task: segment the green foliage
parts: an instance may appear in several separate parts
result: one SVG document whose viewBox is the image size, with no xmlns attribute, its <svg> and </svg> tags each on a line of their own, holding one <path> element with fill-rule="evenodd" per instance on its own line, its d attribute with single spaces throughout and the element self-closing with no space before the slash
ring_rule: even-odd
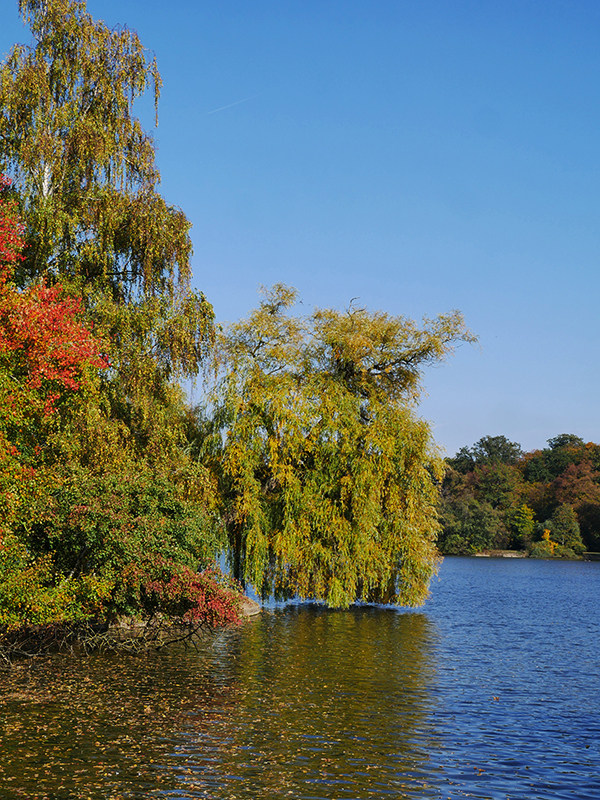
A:
<svg viewBox="0 0 600 800">
<path fill-rule="evenodd" d="M 514 512 L 511 519 L 511 525 L 513 533 L 513 543 L 520 548 L 525 548 L 530 545 L 534 537 L 536 528 L 536 524 L 534 511 L 527 504 L 523 503 Z"/>
<path fill-rule="evenodd" d="M 167 204 L 157 191 L 159 178 L 153 141 L 133 113 L 133 102 L 151 87 L 157 104 L 161 83 L 155 60 L 150 61 L 136 33 L 125 28 L 110 29 L 102 22 L 94 21 L 81 0 L 21 0 L 19 7 L 33 34 L 33 46 L 16 45 L 0 69 L 0 170 L 14 175 L 26 226 L 27 254 L 19 274 L 22 283 L 44 275 L 49 282 L 58 281 L 82 298 L 100 334 L 112 342 L 111 361 L 126 392 L 143 399 L 155 383 L 177 374 L 195 375 L 213 337 L 213 313 L 209 303 L 190 289 L 190 224 L 181 210 Z"/>
<path fill-rule="evenodd" d="M 598 454 L 599 446 L 593 443 L 584 443 L 580 438 L 570 434 L 563 434 L 549 440 L 549 448 L 526 455 L 522 468 L 524 477 L 529 485 L 529 503 L 535 511 L 538 519 L 543 520 L 548 519 L 561 504 L 570 504 L 576 513 L 584 543 L 589 550 L 597 550 L 600 539 L 600 478 Z"/>
<path fill-rule="evenodd" d="M 112 620 L 122 614 L 171 614 L 186 622 L 223 624 L 236 618 L 239 608 L 235 586 L 221 587 L 222 575 L 210 568 L 223 544 L 222 528 L 207 504 L 205 494 L 196 487 L 207 481 L 202 466 L 194 466 L 173 479 L 153 472 L 142 464 L 131 464 L 127 473 L 98 475 L 79 467 L 68 474 L 53 473 L 54 483 L 35 495 L 33 506 L 21 506 L 12 523 L 16 536 L 10 538 L 11 571 L 4 562 L 0 604 L 6 611 L 0 622 L 6 628 L 38 624 L 75 622 L 88 618 Z"/>
<path fill-rule="evenodd" d="M 128 423 L 111 415 L 119 397 L 111 397 L 89 360 L 95 351 L 93 338 L 77 319 L 77 307 L 52 296 L 26 290 L 18 294 L 9 282 L 0 285 L 0 509 L 7 531 L 0 554 L 0 652 L 11 651 L 11 637 L 23 630 L 111 619 L 124 612 L 176 615 L 179 621 L 192 624 L 224 624 L 237 618 L 239 607 L 236 590 L 223 586 L 217 572 L 197 569 L 212 562 L 221 544 L 219 525 L 212 511 L 215 505 L 211 478 L 201 465 L 193 464 L 182 450 L 188 420 L 182 412 L 181 392 L 165 382 L 152 421 L 134 419 L 131 405 Z M 50 313 L 50 325 L 16 326 L 7 311 L 22 307 L 38 322 Z M 143 581 L 131 581 L 144 563 Z M 69 360 L 59 360 L 63 347 Z M 43 637 L 52 646 L 55 637 Z M 160 461 L 162 472 L 151 465 Z"/>
<path fill-rule="evenodd" d="M 545 451 L 536 450 L 531 453 L 526 454 L 523 466 L 523 474 L 526 481 L 530 483 L 546 483 L 551 481 L 552 477 L 545 455 Z"/>
<path fill-rule="evenodd" d="M 146 607 L 138 590 L 127 590 L 134 565 L 146 564 L 145 586 L 152 583 L 156 609 L 199 621 L 226 622 L 236 603 L 218 608 L 227 592 L 213 573 L 197 570 L 212 562 L 220 544 L 221 527 L 215 516 L 214 482 L 202 466 L 193 463 L 187 451 L 192 420 L 177 378 L 196 375 L 214 342 L 213 311 L 205 297 L 190 290 L 190 224 L 182 212 L 159 196 L 154 143 L 133 113 L 133 103 L 150 87 L 157 103 L 161 77 L 134 32 L 94 21 L 80 0 L 20 0 L 19 8 L 33 35 L 32 46 L 16 45 L 0 69 L 0 168 L 13 174 L 16 191 L 6 200 L 5 181 L 0 182 L 0 507 L 22 559 L 15 565 L 14 582 L 43 609 L 36 617 L 24 607 L 12 615 L 10 625 L 70 623 L 90 616 L 85 593 L 73 587 L 100 584 L 104 593 L 94 612 L 98 619 Z M 17 201 L 25 224 L 18 221 Z"/>
<path fill-rule="evenodd" d="M 547 441 L 549 448 L 521 454 L 516 461 L 518 446 L 502 437 L 484 437 L 471 448 L 461 448 L 453 459 L 449 459 L 442 494 L 442 518 L 444 531 L 440 538 L 440 548 L 443 553 L 466 552 L 476 548 L 486 536 L 466 534 L 461 530 L 461 520 L 467 520 L 464 509 L 474 501 L 492 506 L 510 535 L 510 546 L 527 550 L 536 557 L 576 557 L 586 549 L 597 550 L 600 539 L 600 446 L 570 434 L 562 434 Z"/>
<path fill-rule="evenodd" d="M 449 466 L 462 473 L 471 472 L 476 466 L 501 464 L 510 465 L 515 465 L 522 455 L 522 449 L 518 443 L 512 442 L 503 436 L 484 436 L 470 448 L 464 447 L 459 450 L 453 459 L 448 459 Z"/>
<path fill-rule="evenodd" d="M 584 446 L 584 441 L 579 437 L 573 434 L 561 434 L 548 440 L 547 440 L 550 450 L 561 450 L 567 448 L 579 448 Z"/>
<path fill-rule="evenodd" d="M 416 416 L 414 403 L 418 397 L 422 366 L 442 360 L 456 340 L 472 340 L 459 314 L 444 316 L 418 327 L 412 320 L 351 308 L 345 313 L 319 309 L 308 317 L 294 317 L 287 312 L 297 298 L 293 289 L 277 285 L 249 318 L 230 327 L 221 338 L 219 352 L 221 376 L 214 393 L 214 404 L 198 446 L 199 457 L 211 465 L 218 478 L 224 518 L 228 528 L 230 557 L 236 577 L 252 583 L 262 595 L 324 599 L 330 606 L 344 607 L 357 600 L 420 604 L 425 598 L 430 577 L 436 569 L 436 481 L 440 479 L 442 463 L 433 444 L 429 426 Z"/>
<path fill-rule="evenodd" d="M 521 447 L 502 436 L 494 437 L 484 437 L 471 448 L 462 448 L 453 459 L 448 459 L 448 466 L 442 486 L 441 520 L 443 529 L 439 539 L 440 550 L 444 555 L 476 553 L 482 550 L 506 548 L 514 538 L 514 523 L 515 515 L 522 502 L 522 477 L 515 460 Z"/>
<path fill-rule="evenodd" d="M 539 481 L 548 482 L 560 476 L 569 465 L 578 463 L 587 456 L 585 443 L 578 437 L 572 434 L 562 434 L 547 441 L 550 447 L 540 451 L 536 451 L 527 458 L 524 473 L 525 479 L 530 482 Z"/>
<path fill-rule="evenodd" d="M 552 537 L 560 547 L 569 549 L 576 553 L 584 553 L 585 547 L 581 539 L 580 530 L 576 514 L 572 506 L 568 504 L 561 504 L 555 510 L 550 519 L 545 523 L 545 527 L 549 529 Z"/>
<path fill-rule="evenodd" d="M 135 32 L 92 20 L 82 0 L 19 0 L 19 10 L 34 36 L 30 46 L 16 45 L 0 68 L 0 168 L 14 175 L 16 191 L 0 227 L 0 255 L 12 271 L 0 320 L 0 510 L 12 532 L 3 551 L 8 579 L 2 584 L 5 627 L 137 613 L 221 624 L 236 617 L 235 589 L 207 567 L 225 546 L 236 576 L 253 584 L 263 595 L 312 597 L 342 608 L 357 600 L 420 604 L 437 565 L 437 503 L 443 467 L 428 425 L 416 415 L 423 368 L 443 361 L 457 341 L 474 341 L 458 312 L 422 322 L 352 307 L 343 314 L 326 308 L 303 318 L 290 314 L 296 292 L 278 285 L 248 319 L 231 326 L 216 342 L 211 304 L 190 289 L 190 225 L 183 212 L 161 198 L 153 141 L 134 114 L 134 102 L 150 89 L 157 105 L 162 80 Z M 458 500 L 444 508 L 448 552 L 502 545 L 513 528 L 524 537 L 530 520 L 514 510 L 522 507 L 518 446 L 502 437 L 485 437 L 456 460 Z M 216 378 L 211 406 L 203 417 L 193 418 L 176 380 L 195 375 L 213 354 Z M 54 362 L 38 358 L 40 332 L 51 342 Z M 25 258 L 20 257 L 17 199 L 24 219 Z M 575 447 L 571 441 L 556 444 L 557 451 Z"/>
<path fill-rule="evenodd" d="M 439 537 L 438 544 L 441 553 L 445 555 L 467 555 L 490 549 L 502 549 L 508 544 L 509 534 L 502 515 L 487 502 L 481 502 L 473 498 L 446 500 L 442 503 L 440 511 L 440 520 L 442 527 Z"/>
<path fill-rule="evenodd" d="M 214 531 L 217 527 L 207 514 L 202 504 L 181 499 L 176 485 L 167 478 L 140 465 L 132 464 L 126 473 L 97 476 L 80 469 L 65 477 L 38 522 L 32 522 L 27 542 L 34 553 L 52 553 L 57 567 L 62 572 L 76 575 L 89 573 L 115 575 L 125 565 L 153 552 L 190 566 L 212 562 L 221 543 Z"/>
<path fill-rule="evenodd" d="M 544 539 L 535 542 L 529 550 L 529 554 L 531 558 L 538 558 L 542 559 L 558 557 L 558 553 L 555 557 L 555 544 Z"/>
<path fill-rule="evenodd" d="M 515 506 L 518 501 L 521 478 L 519 471 L 514 467 L 501 463 L 493 463 L 493 464 L 476 467 L 474 471 L 467 476 L 465 483 L 479 501 L 487 503 L 493 508 L 506 512 Z"/>
<path fill-rule="evenodd" d="M 587 550 L 591 552 L 600 552 L 600 504 L 596 503 L 583 503 L 577 507 L 577 516 L 583 541 Z"/>
<path fill-rule="evenodd" d="M 536 558 L 558 558 L 575 559 L 580 558 L 584 548 L 581 543 L 577 544 L 573 548 L 565 544 L 560 544 L 551 538 L 552 530 L 548 527 L 544 527 L 541 540 L 534 543 L 530 549 L 530 556 Z M 574 519 L 568 519 L 569 515 L 564 515 L 568 525 L 572 525 Z M 549 521 L 547 525 L 552 523 Z"/>
<path fill-rule="evenodd" d="M 73 272 L 88 280 L 98 277 L 114 286 L 116 293 L 136 284 L 131 281 L 153 282 L 160 291 L 161 273 L 154 270 L 161 223 L 173 215 L 165 205 L 159 214 L 153 189 L 159 177 L 154 161 L 154 144 L 131 112 L 131 103 L 152 85 L 157 103 L 161 83 L 155 62 L 148 63 L 146 53 L 136 34 L 126 28 L 111 30 L 102 22 L 95 22 L 79 0 L 21 0 L 19 8 L 33 35 L 34 46 L 15 45 L 0 71 L 0 114 L 1 167 L 14 176 L 22 196 L 32 239 L 27 258 L 33 276 L 49 268 L 56 273 Z M 170 225 L 172 254 L 189 250 L 186 223 L 178 237 Z M 164 252 L 162 267 L 169 267 L 169 256 Z M 141 259 L 137 248 L 151 247 Z"/>
<path fill-rule="evenodd" d="M 78 622 L 96 616 L 111 588 L 110 582 L 92 575 L 72 579 L 64 577 L 54 578 L 51 556 L 45 555 L 36 559 L 31 556 L 24 545 L 13 534 L 0 532 L 0 627 L 0 640 L 2 634 L 23 627 Z"/>
<path fill-rule="evenodd" d="M 510 441 L 502 435 L 493 437 L 489 436 L 482 437 L 473 447 L 472 450 L 475 462 L 479 464 L 515 464 L 522 455 L 521 446 L 517 443 Z"/>
</svg>

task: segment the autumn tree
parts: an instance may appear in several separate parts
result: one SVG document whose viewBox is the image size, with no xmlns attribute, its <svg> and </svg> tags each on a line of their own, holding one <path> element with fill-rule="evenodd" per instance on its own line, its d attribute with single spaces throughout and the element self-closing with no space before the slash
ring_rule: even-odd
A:
<svg viewBox="0 0 600 800">
<path fill-rule="evenodd" d="M 520 446 L 502 437 L 484 437 L 471 447 L 462 447 L 454 457 L 447 460 L 448 466 L 442 488 L 441 516 L 443 529 L 438 542 L 442 553 L 468 553 L 482 548 L 482 542 L 487 541 L 486 548 L 497 547 L 504 537 L 505 545 L 522 548 L 539 557 L 576 557 L 584 546 L 591 551 L 597 551 L 600 537 L 600 446 L 572 434 L 561 434 L 548 440 L 548 447 L 522 454 Z M 561 531 L 569 529 L 571 533 L 553 535 L 554 525 Z"/>
<path fill-rule="evenodd" d="M 106 359 L 101 355 L 102 343 L 82 320 L 81 305 L 78 299 L 64 295 L 60 286 L 48 287 L 44 282 L 36 283 L 19 292 L 13 281 L 14 272 L 22 257 L 22 227 L 14 198 L 10 194 L 10 183 L 0 176 L 0 434 L 5 450 L 4 467 L 15 460 L 22 465 L 27 452 L 39 447 L 47 432 L 48 422 L 61 396 L 70 391 L 79 389 L 87 371 L 107 368 Z M 6 522 L 12 492 L 6 488 L 0 504 Z"/>
<path fill-rule="evenodd" d="M 441 517 L 443 529 L 438 543 L 443 554 L 467 554 L 487 549 L 503 549 L 520 541 L 522 537 L 518 524 L 519 515 L 518 510 L 522 503 L 523 479 L 519 466 L 522 455 L 521 446 L 502 435 L 483 437 L 470 447 L 462 447 L 453 458 L 447 459 L 447 468 L 442 487 Z"/>
<path fill-rule="evenodd" d="M 14 176 L 14 197 L 22 212 L 25 249 L 14 263 L 13 280 L 25 292 L 42 294 L 48 302 L 31 306 L 31 314 L 50 309 L 50 297 L 71 306 L 71 319 L 81 308 L 88 326 L 102 342 L 109 366 L 85 386 L 44 445 L 44 456 L 53 462 L 54 477 L 69 482 L 82 466 L 88 474 L 125 476 L 156 469 L 180 484 L 180 492 L 200 498 L 204 491 L 191 488 L 187 475 L 199 473 L 186 454 L 189 414 L 178 378 L 196 375 L 213 342 L 213 310 L 204 297 L 191 290 L 189 222 L 182 211 L 161 197 L 153 140 L 134 113 L 134 104 L 148 89 L 158 103 L 161 81 L 157 66 L 134 32 L 125 27 L 111 28 L 91 18 L 83 0 L 20 0 L 18 7 L 32 34 L 32 45 L 15 45 L 0 69 L 0 167 Z M 30 338 L 54 319 L 27 319 Z M 75 345 L 74 330 L 65 339 Z"/>
<path fill-rule="evenodd" d="M 524 478 L 530 482 L 548 482 L 557 477 L 570 465 L 580 463 L 582 459 L 590 458 L 582 439 L 572 434 L 561 434 L 548 440 L 548 447 L 527 455 L 524 467 Z"/>
<path fill-rule="evenodd" d="M 171 379 L 179 374 L 195 374 L 212 338 L 212 308 L 190 289 L 188 222 L 180 211 L 166 204 L 156 190 L 158 179 L 152 142 L 131 113 L 131 104 L 152 78 L 157 97 L 160 80 L 154 64 L 148 63 L 136 35 L 126 30 L 111 31 L 86 15 L 84 2 L 20 2 L 21 11 L 31 25 L 35 43 L 31 48 L 16 46 L 0 71 L 0 162 L 16 176 L 15 191 L 9 192 L 7 180 L 0 185 L 0 637 L 0 656 L 13 635 L 32 626 L 73 624 L 89 618 L 106 620 L 123 611 L 177 618 L 180 622 L 221 624 L 238 618 L 237 594 L 217 571 L 203 571 L 217 552 L 218 527 L 210 516 L 211 490 L 202 466 L 191 464 L 182 446 L 188 421 L 181 390 Z"/>
<path fill-rule="evenodd" d="M 544 523 L 544 529 L 549 530 L 552 538 L 556 545 L 553 556 L 571 557 L 580 555 L 585 551 L 585 547 L 582 541 L 580 533 L 580 529 L 576 514 L 572 506 L 565 503 L 561 503 L 552 514 L 551 518 Z"/>
<path fill-rule="evenodd" d="M 141 406 L 164 380 L 178 374 L 194 375 L 212 340 L 212 309 L 204 297 L 190 290 L 190 223 L 180 209 L 166 202 L 157 190 L 160 178 L 155 160 L 155 144 L 133 112 L 134 102 L 149 88 L 158 104 L 161 82 L 155 61 L 143 47 L 136 33 L 125 27 L 111 29 L 87 14 L 85 0 L 19 0 L 19 11 L 32 30 L 33 45 L 15 45 L 0 69 L 0 171 L 12 176 L 21 201 L 27 247 L 16 278 L 23 286 L 43 275 L 49 285 L 59 282 L 81 298 L 100 332 L 113 340 L 112 363 L 126 393 Z"/>
<path fill-rule="evenodd" d="M 354 307 L 342 313 L 327 308 L 302 318 L 289 312 L 296 300 L 296 291 L 278 284 L 247 319 L 228 327 L 219 341 L 220 376 L 196 451 L 218 475 L 223 514 L 229 537 L 229 555 L 236 576 L 252 585 L 264 596 L 324 599 L 330 606 L 343 607 L 358 600 L 418 605 L 424 601 L 438 558 L 435 543 L 438 526 L 436 518 L 437 484 L 444 470 L 429 427 L 416 413 L 423 367 L 443 361 L 457 341 L 473 341 L 458 312 L 426 321 L 420 326 L 408 319 Z"/>
<path fill-rule="evenodd" d="M 53 578 L 53 562 L 48 554 L 33 555 L 15 533 L 24 515 L 48 501 L 52 481 L 43 467 L 40 453 L 52 430 L 58 404 L 65 396 L 79 389 L 88 371 L 107 367 L 100 354 L 101 344 L 82 321 L 80 305 L 76 299 L 63 296 L 60 287 L 48 287 L 42 282 L 19 292 L 13 282 L 14 272 L 22 257 L 22 228 L 16 200 L 10 193 L 10 182 L 0 175 L 0 636 L 0 657 L 3 651 L 2 640 L 3 632 L 24 625 L 38 625 L 74 622 L 96 611 L 106 586 L 91 575 L 69 581 Z"/>
</svg>

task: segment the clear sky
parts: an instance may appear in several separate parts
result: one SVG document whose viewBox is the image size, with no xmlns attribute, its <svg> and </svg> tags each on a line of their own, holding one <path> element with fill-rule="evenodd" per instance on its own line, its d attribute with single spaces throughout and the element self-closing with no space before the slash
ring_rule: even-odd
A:
<svg viewBox="0 0 600 800">
<path fill-rule="evenodd" d="M 236 320 L 256 304 L 258 285 L 285 282 L 299 289 L 307 311 L 313 306 L 345 308 L 353 297 L 366 307 L 419 318 L 459 308 L 480 340 L 480 347 L 462 346 L 445 366 L 427 371 L 421 414 L 433 423 L 436 439 L 450 454 L 486 435 L 504 435 L 528 449 L 544 446 L 547 439 L 565 431 L 600 443 L 600 229 L 600 2 L 593 0 L 221 0 L 88 0 L 88 12 L 110 25 L 125 24 L 137 30 L 144 45 L 155 52 L 164 82 L 156 140 L 165 198 L 183 209 L 193 223 L 195 285 L 206 293 L 221 321 Z M 0 51 L 5 54 L 15 41 L 30 41 L 17 13 L 17 0 L 3 0 L 0 9 Z M 139 113 L 149 126 L 152 119 L 142 106 Z"/>
</svg>

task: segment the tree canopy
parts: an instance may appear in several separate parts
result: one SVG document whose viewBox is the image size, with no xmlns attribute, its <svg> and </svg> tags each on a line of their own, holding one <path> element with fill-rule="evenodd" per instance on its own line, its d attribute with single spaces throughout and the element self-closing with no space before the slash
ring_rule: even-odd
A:
<svg viewBox="0 0 600 800">
<path fill-rule="evenodd" d="M 133 109 L 134 103 L 147 89 L 152 90 L 156 109 L 162 84 L 154 58 L 150 58 L 135 32 L 125 27 L 110 29 L 102 22 L 91 19 L 82 0 L 19 0 L 19 11 L 32 30 L 33 45 L 15 45 L 0 69 L 0 172 L 11 175 L 22 205 L 26 242 L 25 257 L 15 277 L 22 285 L 43 275 L 49 283 L 60 282 L 82 297 L 95 322 L 114 341 L 113 357 L 134 384 L 141 371 L 158 368 L 168 376 L 174 371 L 194 375 L 211 341 L 213 314 L 206 299 L 190 290 L 191 225 L 181 210 L 165 201 L 157 189 L 160 179 L 152 136 L 144 130 Z"/>
<path fill-rule="evenodd" d="M 505 436 L 498 436 L 484 436 L 470 448 L 466 447 L 461 448 L 449 462 L 453 468 L 463 473 L 472 470 L 476 465 L 493 464 L 515 464 L 522 454 L 520 444 L 509 441 Z"/>
<path fill-rule="evenodd" d="M 162 450 L 159 468 L 149 445 L 138 446 L 123 421 L 109 414 L 102 398 L 100 374 L 109 366 L 102 353 L 103 345 L 86 322 L 79 299 L 68 295 L 59 282 L 50 288 L 42 281 L 19 291 L 12 279 L 20 255 L 22 226 L 4 180 L 0 198 L 0 655 L 6 655 L 6 636 L 17 635 L 18 652 L 20 635 L 38 626 L 78 625 L 90 619 L 106 623 L 122 613 L 138 613 L 148 620 L 164 614 L 185 623 L 223 624 L 238 618 L 237 592 L 210 565 L 221 545 L 219 528 L 211 517 L 211 486 L 206 470 L 172 450 Z"/>
<path fill-rule="evenodd" d="M 161 197 L 153 139 L 134 114 L 134 103 L 149 88 L 157 104 L 161 82 L 154 58 L 143 47 L 135 32 L 93 20 L 82 0 L 21 0 L 18 7 L 32 34 L 32 45 L 15 45 L 0 68 L 0 170 L 11 174 L 13 183 L 0 179 L 0 564 L 0 654 L 5 631 L 93 620 L 105 624 L 124 612 L 220 625 L 237 617 L 237 590 L 209 566 L 221 548 L 222 530 L 216 518 L 213 481 L 206 468 L 191 461 L 188 433 L 193 421 L 178 379 L 197 375 L 214 342 L 213 310 L 205 298 L 191 289 L 189 222 L 181 210 Z"/>
<path fill-rule="evenodd" d="M 162 82 L 155 62 L 133 31 L 92 20 L 83 0 L 19 0 L 19 11 L 33 32 L 31 45 L 15 45 L 0 69 L 0 171 L 13 176 L 12 184 L 0 177 L 0 653 L 7 632 L 90 621 L 104 625 L 123 614 L 188 623 L 224 624 L 238 617 L 239 586 L 215 569 L 215 557 L 226 551 L 235 577 L 267 596 L 312 598 L 340 608 L 357 601 L 422 604 L 437 566 L 437 504 L 445 467 L 426 422 L 417 415 L 424 368 L 444 361 L 457 343 L 475 341 L 458 311 L 421 322 L 355 306 L 295 315 L 296 290 L 276 284 L 248 318 L 217 331 L 207 298 L 191 289 L 189 220 L 160 195 L 154 141 L 134 113 L 136 101 L 149 89 L 157 105 Z M 492 526 L 512 477 L 508 471 L 500 491 L 491 474 L 480 482 L 488 504 L 479 518 Z M 179 380 L 197 375 L 202 367 L 211 384 L 203 410 L 190 409 Z M 499 452 L 507 470 L 506 443 L 499 437 L 480 442 L 479 467 L 490 470 Z"/>
<path fill-rule="evenodd" d="M 413 320 L 352 307 L 345 312 L 319 310 L 303 318 L 289 313 L 297 297 L 293 289 L 277 284 L 248 318 L 229 327 L 220 338 L 218 353 L 219 378 L 197 453 L 218 475 L 223 514 L 228 528 L 230 557 L 236 577 L 252 584 L 264 596 L 324 599 L 331 606 L 346 606 L 357 600 L 419 605 L 425 599 L 430 578 L 436 568 L 436 483 L 441 479 L 443 467 L 428 424 L 416 415 L 423 366 L 443 360 L 456 342 L 474 340 L 457 312 L 417 325 Z"/>
<path fill-rule="evenodd" d="M 463 446 L 454 457 L 447 460 L 448 468 L 442 486 L 440 550 L 445 554 L 464 554 L 493 549 L 518 549 L 539 557 L 577 557 L 586 549 L 597 551 L 600 540 L 600 445 L 585 441 L 572 434 L 562 434 L 548 440 L 548 448 L 524 453 L 519 445 L 501 436 L 482 438 L 470 448 Z"/>
</svg>

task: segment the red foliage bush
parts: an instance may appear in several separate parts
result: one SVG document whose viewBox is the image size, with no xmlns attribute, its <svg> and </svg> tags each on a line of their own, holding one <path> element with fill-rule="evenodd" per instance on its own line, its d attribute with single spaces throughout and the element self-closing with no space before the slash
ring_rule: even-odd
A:
<svg viewBox="0 0 600 800">
<path fill-rule="evenodd" d="M 140 563 L 131 564 L 124 569 L 120 577 L 122 603 L 132 603 L 133 607 L 141 608 L 150 616 L 162 614 L 179 623 L 217 627 L 240 622 L 241 588 L 215 567 L 198 572 L 156 554 Z"/>
</svg>

